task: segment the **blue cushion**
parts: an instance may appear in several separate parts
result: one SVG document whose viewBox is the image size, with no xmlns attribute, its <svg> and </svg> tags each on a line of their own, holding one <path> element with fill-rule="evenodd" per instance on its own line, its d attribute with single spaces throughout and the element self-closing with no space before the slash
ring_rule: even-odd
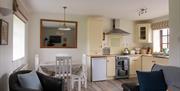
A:
<svg viewBox="0 0 180 91">
<path fill-rule="evenodd" d="M 162 70 L 158 71 L 146 72 L 141 72 L 137 71 L 137 74 L 140 87 L 140 91 L 165 91 L 167 90 L 167 86 L 165 82 L 164 76 Z"/>
<path fill-rule="evenodd" d="M 32 72 L 24 74 L 19 74 L 17 75 L 18 77 L 19 82 L 22 88 L 32 89 L 35 90 L 42 91 L 42 86 L 40 81 L 35 71 L 32 71 Z"/>
</svg>

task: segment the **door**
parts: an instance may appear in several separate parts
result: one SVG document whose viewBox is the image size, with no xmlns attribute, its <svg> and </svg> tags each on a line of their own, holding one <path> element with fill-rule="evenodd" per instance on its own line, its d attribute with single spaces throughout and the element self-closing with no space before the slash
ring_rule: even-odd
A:
<svg viewBox="0 0 180 91">
<path fill-rule="evenodd" d="M 102 57 L 98 58 L 92 58 L 91 62 L 92 60 L 92 81 L 97 81 L 106 80 L 106 58 L 105 57 Z"/>
<path fill-rule="evenodd" d="M 107 76 L 115 76 L 115 57 L 107 57 Z"/>
</svg>

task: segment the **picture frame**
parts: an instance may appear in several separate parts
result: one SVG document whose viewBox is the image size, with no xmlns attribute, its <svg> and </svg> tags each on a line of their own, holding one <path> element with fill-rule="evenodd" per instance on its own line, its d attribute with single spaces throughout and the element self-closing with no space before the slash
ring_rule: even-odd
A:
<svg viewBox="0 0 180 91">
<path fill-rule="evenodd" d="M 61 20 L 45 19 L 40 19 L 40 48 L 77 48 L 77 42 L 78 22 L 76 21 L 67 21 Z M 64 28 L 67 29 L 65 28 L 70 28 L 70 30 L 63 30 Z"/>
<path fill-rule="evenodd" d="M 8 22 L 2 19 L 0 19 L 0 45 L 8 45 L 8 30 L 9 26 L 8 28 Z"/>
</svg>

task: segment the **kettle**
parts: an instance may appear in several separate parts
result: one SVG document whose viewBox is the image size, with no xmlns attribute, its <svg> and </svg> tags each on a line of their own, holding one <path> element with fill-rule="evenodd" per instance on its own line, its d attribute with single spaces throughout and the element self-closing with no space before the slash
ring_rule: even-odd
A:
<svg viewBox="0 0 180 91">
<path fill-rule="evenodd" d="M 130 53 L 128 48 L 125 48 L 123 52 L 124 56 L 125 55 L 131 54 Z"/>
</svg>

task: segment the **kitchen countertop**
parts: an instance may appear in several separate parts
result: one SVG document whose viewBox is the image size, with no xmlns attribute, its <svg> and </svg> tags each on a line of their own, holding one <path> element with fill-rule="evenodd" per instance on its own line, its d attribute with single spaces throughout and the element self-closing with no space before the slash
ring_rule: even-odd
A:
<svg viewBox="0 0 180 91">
<path fill-rule="evenodd" d="M 117 56 L 128 57 L 137 57 L 144 56 L 151 57 L 160 58 L 164 58 L 169 59 L 169 56 L 161 55 L 145 54 L 141 54 L 129 55 L 113 54 L 107 55 L 98 54 L 95 54 L 91 55 L 87 55 L 90 57 L 113 57 Z"/>
</svg>

